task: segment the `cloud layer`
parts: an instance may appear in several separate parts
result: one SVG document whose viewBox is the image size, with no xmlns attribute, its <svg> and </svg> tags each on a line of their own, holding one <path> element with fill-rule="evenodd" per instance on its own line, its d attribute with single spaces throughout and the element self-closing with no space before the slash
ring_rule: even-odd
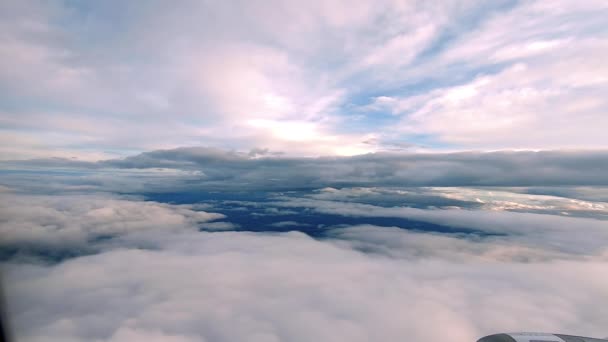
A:
<svg viewBox="0 0 608 342">
<path fill-rule="evenodd" d="M 7 170 L 6 186 L 18 183 L 24 187 L 33 184 L 41 185 L 43 183 L 24 181 L 30 175 L 20 170 L 28 170 L 53 179 L 48 182 L 63 182 L 70 186 L 78 185 L 99 188 L 107 187 L 114 191 L 160 191 L 164 185 L 165 191 L 185 191 L 198 189 L 215 190 L 276 190 L 311 189 L 327 187 L 378 186 L 528 186 L 608 186 L 608 177 L 604 170 L 608 169 L 608 152 L 604 151 L 478 152 L 444 153 L 380 153 L 349 157 L 303 158 L 258 155 L 210 148 L 192 147 L 147 152 L 125 158 L 88 162 L 57 158 L 1 162 L 0 166 Z M 45 173 L 40 170 L 57 170 L 53 173 Z"/>
<path fill-rule="evenodd" d="M 564 331 L 590 335 L 605 333 L 601 329 L 606 326 L 606 307 L 602 301 L 608 288 L 605 257 L 597 260 L 515 263 L 503 255 L 485 254 L 485 260 L 477 260 L 478 252 L 469 246 L 461 244 L 459 254 L 466 262 L 457 261 L 450 252 L 440 252 L 442 238 L 406 236 L 409 245 L 417 244 L 427 259 L 406 260 L 362 253 L 330 243 L 316 241 L 300 233 L 269 235 L 245 233 L 199 233 L 185 236 L 166 236 L 161 250 L 117 250 L 76 259 L 51 267 L 21 265 L 7 269 L 8 291 L 11 299 L 10 312 L 22 341 L 41 341 L 51 339 L 70 341 L 231 341 L 244 339 L 258 341 L 337 341 L 408 340 L 417 341 L 472 341 L 482 335 L 500 330 Z M 393 245 L 387 247 L 398 251 L 402 246 Z"/>
<path fill-rule="evenodd" d="M 596 198 L 578 199 L 525 193 L 525 188 L 510 189 L 418 188 L 331 188 L 263 193 L 199 191 L 168 196 L 163 192 L 131 196 L 114 194 L 116 185 L 82 189 L 77 170 L 54 175 L 64 181 L 72 179 L 74 188 L 30 184 L 47 180 L 35 173 L 26 181 L 2 189 L 2 221 L 0 225 L 3 283 L 11 326 L 18 341 L 228 341 L 241 340 L 268 341 L 353 340 L 469 341 L 497 331 L 528 330 L 602 336 L 607 323 L 608 271 L 608 224 L 602 213 L 601 191 L 585 192 L 583 188 L 559 188 L 561 192 Z M 149 182 L 166 181 L 175 171 L 142 172 Z M 86 164 L 88 177 L 109 171 Z M 217 159 L 205 159 L 196 165 L 212 164 Z M 223 157 L 241 163 L 243 156 Z M 314 224 L 310 217 L 319 217 L 323 224 Z M 565 215 L 585 211 L 581 218 Z M 134 178 L 133 169 L 121 182 Z M 159 203 L 162 199 L 188 204 Z M 376 217 L 376 224 L 364 223 Z"/>
</svg>

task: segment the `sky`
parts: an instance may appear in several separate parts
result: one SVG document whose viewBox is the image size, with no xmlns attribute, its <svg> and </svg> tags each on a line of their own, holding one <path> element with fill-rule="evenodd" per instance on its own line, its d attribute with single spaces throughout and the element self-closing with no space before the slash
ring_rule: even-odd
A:
<svg viewBox="0 0 608 342">
<path fill-rule="evenodd" d="M 454 1 L 367 0 L 143 1 L 0 1 L 0 300 L 2 316 L 13 341 L 119 342 L 348 341 L 468 342 L 499 332 L 535 331 L 597 337 L 608 336 L 608 65 L 608 1 Z"/>
<path fill-rule="evenodd" d="M 606 113 L 608 30 L 605 24 L 608 8 L 606 1 L 390 1 L 229 1 L 225 2 L 181 1 L 177 4 L 160 1 L 97 1 L 3 1 L 1 6 L 0 127 L 3 139 L 2 160 L 59 157 L 95 160 L 123 157 L 145 151 L 191 146 L 203 146 L 247 152 L 256 150 L 302 156 L 346 156 L 382 151 L 444 151 L 522 149 L 595 149 L 608 147 L 604 128 L 608 125 Z"/>
</svg>

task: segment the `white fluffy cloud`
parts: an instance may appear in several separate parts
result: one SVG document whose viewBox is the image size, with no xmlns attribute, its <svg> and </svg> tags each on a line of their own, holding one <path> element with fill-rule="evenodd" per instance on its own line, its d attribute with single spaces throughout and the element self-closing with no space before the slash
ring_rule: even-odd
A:
<svg viewBox="0 0 608 342">
<path fill-rule="evenodd" d="M 574 259 L 578 257 L 563 251 L 553 250 L 541 244 L 526 245 L 522 240 L 511 236 L 476 238 L 465 237 L 461 234 L 445 234 L 410 231 L 395 227 L 383 227 L 368 225 L 361 225 L 349 227 L 335 228 L 330 232 L 330 236 L 337 238 L 340 244 L 365 252 L 412 260 L 430 260 L 438 258 L 455 262 L 493 262 L 497 261 L 510 262 L 539 262 L 563 259 Z M 606 260 L 606 251 L 601 249 L 593 254 L 592 259 Z M 590 256 L 584 256 L 579 259 L 586 259 Z"/>
<path fill-rule="evenodd" d="M 241 340 L 264 341 L 402 341 L 472 341 L 484 334 L 507 330 L 563 331 L 597 336 L 607 324 L 604 298 L 608 298 L 608 265 L 605 259 L 518 263 L 508 258 L 492 258 L 489 253 L 484 260 L 478 260 L 475 249 L 468 245 L 460 245 L 459 259 L 435 250 L 446 246 L 439 237 L 407 235 L 408 248 L 416 246 L 429 258 L 410 260 L 357 252 L 340 244 L 316 241 L 300 233 L 272 235 L 245 233 L 199 233 L 195 234 L 166 236 L 161 250 L 116 250 L 75 259 L 50 267 L 27 265 L 6 267 L 6 291 L 9 299 L 9 313 L 20 341 L 62 340 L 67 341 L 136 341 L 152 339 L 175 341 L 230 341 Z M 392 245 L 396 251 L 405 246 Z"/>
<path fill-rule="evenodd" d="M 226 217 L 221 214 L 195 210 L 192 205 L 172 205 L 111 196 L 89 195 L 42 196 L 1 193 L 0 212 L 3 218 L 0 224 L 0 248 L 20 248 L 47 251 L 60 251 L 77 254 L 88 250 L 95 239 L 121 236 L 137 233 L 151 234 L 158 231 L 196 230 L 198 224 Z"/>
</svg>

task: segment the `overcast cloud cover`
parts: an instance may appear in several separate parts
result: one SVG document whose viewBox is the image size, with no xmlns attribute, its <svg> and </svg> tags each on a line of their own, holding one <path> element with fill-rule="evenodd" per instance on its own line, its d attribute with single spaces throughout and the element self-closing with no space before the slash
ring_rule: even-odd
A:
<svg viewBox="0 0 608 342">
<path fill-rule="evenodd" d="M 608 101 L 608 3 L 604 1 L 364 1 L 99 1 L 0 1 L 0 267 L 7 322 L 15 341 L 119 342 L 338 341 L 473 341 L 486 334 L 513 331 L 540 331 L 599 337 L 608 336 Z"/>
</svg>

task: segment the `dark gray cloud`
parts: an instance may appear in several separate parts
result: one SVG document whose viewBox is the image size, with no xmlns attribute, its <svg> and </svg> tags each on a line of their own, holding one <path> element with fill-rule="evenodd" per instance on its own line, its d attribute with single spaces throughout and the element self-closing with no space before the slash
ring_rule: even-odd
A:
<svg viewBox="0 0 608 342">
<path fill-rule="evenodd" d="M 58 168 L 69 168 L 75 170 L 105 170 L 112 169 L 131 170 L 180 170 L 174 173 L 166 172 L 161 175 L 165 182 L 173 180 L 167 187 L 174 190 L 193 189 L 237 190 L 241 189 L 274 190 L 312 189 L 327 187 L 370 186 L 516 186 L 537 187 L 563 185 L 588 186 L 608 185 L 608 151 L 596 151 L 486 152 L 473 152 L 416 154 L 380 153 L 348 157 L 296 158 L 280 157 L 250 157 L 249 154 L 210 148 L 194 147 L 146 152 L 131 157 L 94 162 L 54 159 L 1 162 L 3 169 L 28 169 L 47 170 Z M 90 184 L 92 180 L 86 177 L 81 177 L 82 184 Z M 150 187 L 163 188 L 162 184 L 151 182 Z"/>
</svg>

